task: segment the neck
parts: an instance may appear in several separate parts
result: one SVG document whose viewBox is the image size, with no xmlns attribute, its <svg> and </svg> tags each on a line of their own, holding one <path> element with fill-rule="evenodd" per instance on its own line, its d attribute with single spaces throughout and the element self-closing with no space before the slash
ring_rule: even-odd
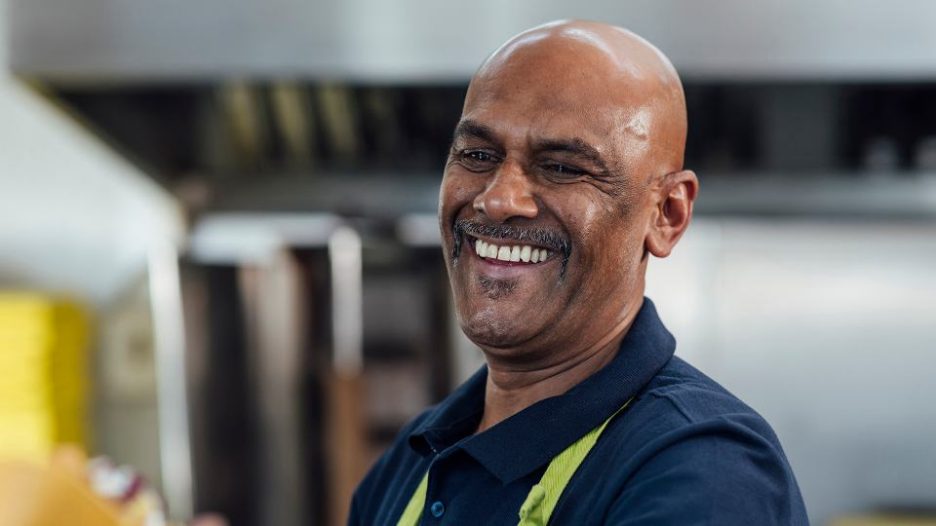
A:
<svg viewBox="0 0 936 526">
<path fill-rule="evenodd" d="M 479 433 L 544 399 L 561 395 L 599 370 L 612 361 L 636 314 L 636 310 L 626 316 L 598 341 L 588 347 L 560 357 L 555 361 L 533 366 L 508 363 L 489 358 L 485 397 L 484 412 L 477 431 Z"/>
</svg>

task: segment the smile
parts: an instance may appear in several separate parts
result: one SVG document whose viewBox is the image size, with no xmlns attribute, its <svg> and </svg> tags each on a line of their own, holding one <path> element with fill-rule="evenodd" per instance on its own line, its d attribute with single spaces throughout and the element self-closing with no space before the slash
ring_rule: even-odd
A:
<svg viewBox="0 0 936 526">
<path fill-rule="evenodd" d="M 473 247 L 476 254 L 480 257 L 489 260 L 494 260 L 508 262 L 534 264 L 546 261 L 552 253 L 546 249 L 522 244 L 506 245 L 508 244 L 499 245 L 478 239 L 473 239 Z"/>
</svg>

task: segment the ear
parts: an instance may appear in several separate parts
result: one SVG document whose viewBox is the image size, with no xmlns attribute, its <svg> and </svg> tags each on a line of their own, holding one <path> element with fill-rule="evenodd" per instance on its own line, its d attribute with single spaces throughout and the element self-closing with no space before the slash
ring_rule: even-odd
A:
<svg viewBox="0 0 936 526">
<path fill-rule="evenodd" d="M 693 204 L 698 192 L 699 184 L 696 174 L 688 169 L 683 171 L 666 174 L 656 188 L 656 205 L 645 243 L 647 251 L 658 258 L 663 258 L 669 255 L 687 228 L 691 220 L 693 209 Z"/>
</svg>

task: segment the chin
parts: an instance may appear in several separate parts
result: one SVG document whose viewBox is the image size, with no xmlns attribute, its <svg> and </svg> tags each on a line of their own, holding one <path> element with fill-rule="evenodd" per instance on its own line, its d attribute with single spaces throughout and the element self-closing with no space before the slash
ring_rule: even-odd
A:
<svg viewBox="0 0 936 526">
<path fill-rule="evenodd" d="M 474 343 L 485 350 L 514 348 L 523 344 L 530 340 L 535 334 L 529 327 L 517 325 L 518 316 L 487 311 L 459 315 L 460 326 L 465 335 Z"/>
</svg>

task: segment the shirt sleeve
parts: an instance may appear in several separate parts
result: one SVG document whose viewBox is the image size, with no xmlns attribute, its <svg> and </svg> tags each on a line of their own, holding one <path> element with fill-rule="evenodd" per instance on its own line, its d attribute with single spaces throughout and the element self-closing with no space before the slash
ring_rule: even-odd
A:
<svg viewBox="0 0 936 526">
<path fill-rule="evenodd" d="M 792 526 L 809 525 L 796 482 L 785 456 L 768 425 L 759 417 L 748 415 L 727 415 L 701 422 L 691 423 L 663 435 L 644 448 L 642 463 L 612 505 L 604 524 L 624 526 L 653 524 L 658 526 L 733 525 Z"/>
<path fill-rule="evenodd" d="M 359 498 L 357 492 L 355 492 L 352 498 L 348 517 L 347 526 L 359 526 L 363 525 L 361 515 L 360 506 L 358 502 Z"/>
</svg>

